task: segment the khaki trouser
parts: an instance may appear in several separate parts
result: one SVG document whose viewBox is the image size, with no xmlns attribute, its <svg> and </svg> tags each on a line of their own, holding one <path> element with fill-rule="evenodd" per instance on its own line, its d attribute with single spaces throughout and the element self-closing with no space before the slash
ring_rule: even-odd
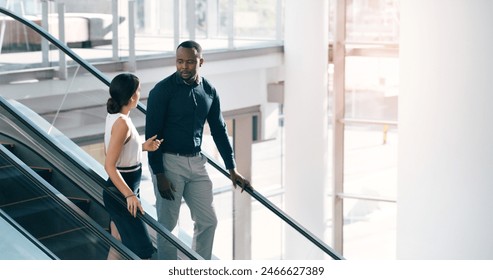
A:
<svg viewBox="0 0 493 280">
<path fill-rule="evenodd" d="M 210 179 L 206 169 L 207 158 L 201 154 L 194 157 L 185 157 L 165 153 L 163 156 L 165 175 L 171 182 L 177 191 L 173 193 L 175 198 L 173 201 L 164 199 L 160 196 L 156 186 L 156 178 L 153 176 L 154 189 L 156 197 L 156 206 L 158 221 L 168 230 L 173 231 L 177 223 L 179 216 L 182 198 L 190 209 L 191 217 L 194 222 L 194 231 L 192 245 L 192 249 L 194 250 L 205 259 L 211 259 L 214 236 L 217 223 L 217 219 L 213 205 L 212 181 Z M 158 234 L 158 259 L 177 260 L 177 249 L 163 237 Z"/>
</svg>

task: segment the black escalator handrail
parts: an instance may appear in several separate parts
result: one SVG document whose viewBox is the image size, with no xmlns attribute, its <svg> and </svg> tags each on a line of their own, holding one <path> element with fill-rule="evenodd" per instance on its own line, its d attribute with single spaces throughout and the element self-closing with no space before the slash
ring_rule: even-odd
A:
<svg viewBox="0 0 493 280">
<path fill-rule="evenodd" d="M 331 256 L 335 260 L 344 260 L 344 258 L 339 254 L 305 228 L 285 213 L 275 205 L 262 195 L 252 188 L 245 188 L 244 191 L 251 195 L 254 198 L 296 230 L 315 245 L 327 254 Z M 209 156 L 205 155 L 207 158 L 209 163 L 213 166 L 220 172 L 227 177 L 231 177 L 230 176 L 229 172 L 216 162 Z M 242 182 L 237 182 L 239 186 Z"/>
<path fill-rule="evenodd" d="M 67 46 L 36 24 L 13 13 L 4 8 L 0 8 L 0 12 L 10 16 L 28 26 L 55 45 L 65 53 L 80 64 L 88 71 L 108 86 L 110 85 L 110 80 L 100 71 L 92 65 L 87 62 L 75 53 Z M 247 192 L 275 214 L 295 229 L 322 250 L 336 260 L 343 260 L 344 258 L 323 242 L 277 207 L 259 193 L 252 189 L 246 189 Z M 204 154 L 210 164 L 227 177 L 229 178 L 229 174 L 222 166 L 218 164 L 208 155 Z M 146 115 L 146 106 L 139 102 L 136 108 Z M 144 220 L 153 220 L 145 217 Z"/>
</svg>

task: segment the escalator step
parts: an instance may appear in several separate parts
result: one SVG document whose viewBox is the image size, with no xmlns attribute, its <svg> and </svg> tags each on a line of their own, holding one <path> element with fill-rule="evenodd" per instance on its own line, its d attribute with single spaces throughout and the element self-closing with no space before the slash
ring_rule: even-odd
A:
<svg viewBox="0 0 493 280">
<path fill-rule="evenodd" d="M 52 176 L 53 172 L 52 169 L 43 167 L 35 167 L 31 166 L 31 169 L 34 171 L 44 179 L 49 182 L 51 181 Z"/>
<path fill-rule="evenodd" d="M 72 223 L 67 221 L 64 217 L 60 208 L 51 202 L 49 197 L 45 196 L 0 206 L 0 208 L 18 223 L 31 233 L 35 237 L 45 236 L 55 234 L 59 232 L 68 230 L 74 227 Z"/>
<path fill-rule="evenodd" d="M 106 248 L 107 246 L 99 239 L 95 238 L 95 236 L 88 234 L 85 228 L 76 228 L 69 230 L 52 235 L 40 238 L 41 242 L 62 260 L 98 260 L 106 259 L 108 252 Z"/>
<path fill-rule="evenodd" d="M 89 199 L 73 197 L 68 197 L 75 205 L 87 214 L 89 214 L 90 202 L 92 201 Z"/>
<path fill-rule="evenodd" d="M 37 173 L 43 178 L 47 181 L 51 180 L 52 173 L 52 169 L 44 167 L 31 166 L 31 169 Z M 0 145 L 2 145 L 8 149 L 9 151 L 13 152 L 14 148 L 15 148 L 15 144 L 11 143 L 5 142 L 0 141 Z"/>
<path fill-rule="evenodd" d="M 27 200 L 39 197 L 41 193 L 33 192 L 29 185 L 23 183 L 25 179 L 23 175 L 17 172 L 14 167 L 10 165 L 11 166 L 4 166 L 0 167 L 1 170 L 0 175 L 0 206 L 2 205 L 15 203 L 19 201 Z"/>
<path fill-rule="evenodd" d="M 7 148 L 10 152 L 11 151 L 14 149 L 15 145 L 11 143 L 1 142 L 0 143 L 0 144 Z"/>
</svg>

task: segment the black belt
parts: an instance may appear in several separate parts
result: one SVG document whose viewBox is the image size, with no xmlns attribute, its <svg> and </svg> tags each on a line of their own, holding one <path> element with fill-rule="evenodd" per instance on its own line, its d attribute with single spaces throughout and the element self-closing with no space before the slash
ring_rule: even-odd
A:
<svg viewBox="0 0 493 280">
<path fill-rule="evenodd" d="M 142 165 L 142 163 L 140 163 L 138 164 L 133 166 L 125 167 L 117 167 L 117 170 L 123 171 L 127 171 L 137 169 L 138 171 L 138 167 L 139 169 Z"/>
<path fill-rule="evenodd" d="M 190 153 L 180 153 L 168 152 L 164 152 L 167 154 L 176 155 L 174 156 L 190 157 L 194 157 L 200 155 L 200 152 Z"/>
</svg>

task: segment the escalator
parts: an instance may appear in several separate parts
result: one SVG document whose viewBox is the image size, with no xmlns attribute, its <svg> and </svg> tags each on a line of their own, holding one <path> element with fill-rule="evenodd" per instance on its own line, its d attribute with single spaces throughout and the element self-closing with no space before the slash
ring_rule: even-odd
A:
<svg viewBox="0 0 493 280">
<path fill-rule="evenodd" d="M 43 244 L 42 240 L 49 240 L 48 236 L 62 234 L 55 232 L 38 234 L 37 227 L 43 228 L 43 224 L 35 223 L 46 220 L 63 220 L 58 212 L 68 212 L 70 219 L 66 224 L 71 224 L 74 228 L 65 227 L 57 224 L 52 227 L 59 227 L 61 232 L 76 232 L 75 228 L 82 228 L 75 220 L 85 225 L 89 223 L 96 237 L 88 235 L 77 235 L 82 240 L 86 240 L 85 244 L 93 244 L 87 255 L 66 255 L 54 247 L 44 245 L 60 259 L 105 259 L 109 249 L 115 247 L 121 251 L 122 258 L 135 258 L 134 254 L 129 254 L 122 245 L 114 240 L 108 233 L 109 216 L 103 206 L 102 193 L 107 175 L 99 162 L 86 154 L 73 140 L 77 139 L 80 128 L 72 116 L 59 117 L 72 109 L 56 110 L 58 100 L 53 100 L 48 104 L 36 104 L 33 98 L 17 101 L 0 97 L 0 142 L 4 144 L 2 150 L 8 160 L 5 169 L 0 169 L 0 177 L 5 178 L 0 184 L 1 188 L 6 188 L 5 194 L 0 193 L 2 199 L 20 197 L 19 203 L 24 200 L 30 201 L 34 204 L 40 203 L 39 210 L 46 208 L 46 216 L 26 220 L 30 222 L 17 222 Z M 69 98 L 74 98 L 71 105 L 78 110 L 80 114 L 106 115 L 98 110 L 100 105 L 105 103 L 109 79 L 101 72 L 40 27 L 0 7 L 0 13 L 4 13 L 32 29 L 70 57 L 73 61 L 73 65 L 69 65 L 69 73 L 78 78 L 76 82 L 72 81 L 64 82 L 53 77 L 43 77 L 47 82 L 32 86 L 29 90 L 32 96 L 40 93 L 53 98 L 60 96 L 61 103 L 70 104 Z M 246 193 L 301 235 L 316 248 L 336 260 L 344 258 L 294 220 L 254 189 L 247 189 Z M 152 217 L 147 214 L 137 216 L 146 223 L 155 244 L 157 235 L 161 235 L 178 248 L 182 259 L 202 259 L 197 253 L 167 230 Z M 20 185 L 23 180 L 28 180 L 27 186 L 34 180 L 41 191 L 43 198 L 29 195 L 30 188 L 14 188 L 20 195 L 6 186 Z M 146 110 L 145 105 L 139 103 L 137 113 L 132 118 L 135 124 L 142 129 Z M 18 165 L 29 168 L 23 168 L 21 174 L 28 174 L 27 179 L 18 180 L 19 176 L 10 177 L 18 167 L 10 167 L 11 161 L 20 161 Z M 229 174 L 222 166 L 206 155 L 211 166 L 228 178 Z M 60 89 L 59 84 L 78 88 L 75 94 L 62 93 L 67 89 Z M 94 138 L 100 137 L 103 133 L 95 129 Z M 91 124 L 83 123 L 85 129 L 91 129 Z M 5 205 L 18 203 L 15 201 L 6 201 Z M 1 89 L 2 96 L 11 93 Z M 56 204 L 52 205 L 49 199 L 55 199 Z M 58 120 L 58 129 L 52 125 Z M 32 102 L 28 108 L 22 104 Z M 33 111 L 37 105 L 43 109 Z M 50 194 L 46 202 L 44 193 Z M 45 94 L 41 89 L 50 89 Z M 16 212 L 4 211 L 9 215 Z M 55 79 L 58 84 L 52 86 Z M 88 72 L 81 73 L 80 69 Z"/>
<path fill-rule="evenodd" d="M 106 259 L 111 247 L 113 252 L 117 253 L 120 259 L 134 259 L 138 258 L 135 254 L 123 246 L 113 238 L 87 215 L 89 200 L 74 198 L 68 198 L 60 193 L 48 183 L 51 174 L 50 170 L 41 168 L 30 168 L 17 158 L 9 149 L 15 149 L 15 145 L 1 145 L 0 150 L 0 209 L 15 225 L 33 237 L 33 243 L 24 243 L 25 245 L 42 244 L 38 248 L 45 252 L 47 259 L 76 260 L 99 260 Z M 10 248 L 7 253 L 29 251 L 34 251 L 26 246 L 20 246 L 16 248 Z M 4 247 L 7 241 L 3 238 L 2 242 Z"/>
</svg>

